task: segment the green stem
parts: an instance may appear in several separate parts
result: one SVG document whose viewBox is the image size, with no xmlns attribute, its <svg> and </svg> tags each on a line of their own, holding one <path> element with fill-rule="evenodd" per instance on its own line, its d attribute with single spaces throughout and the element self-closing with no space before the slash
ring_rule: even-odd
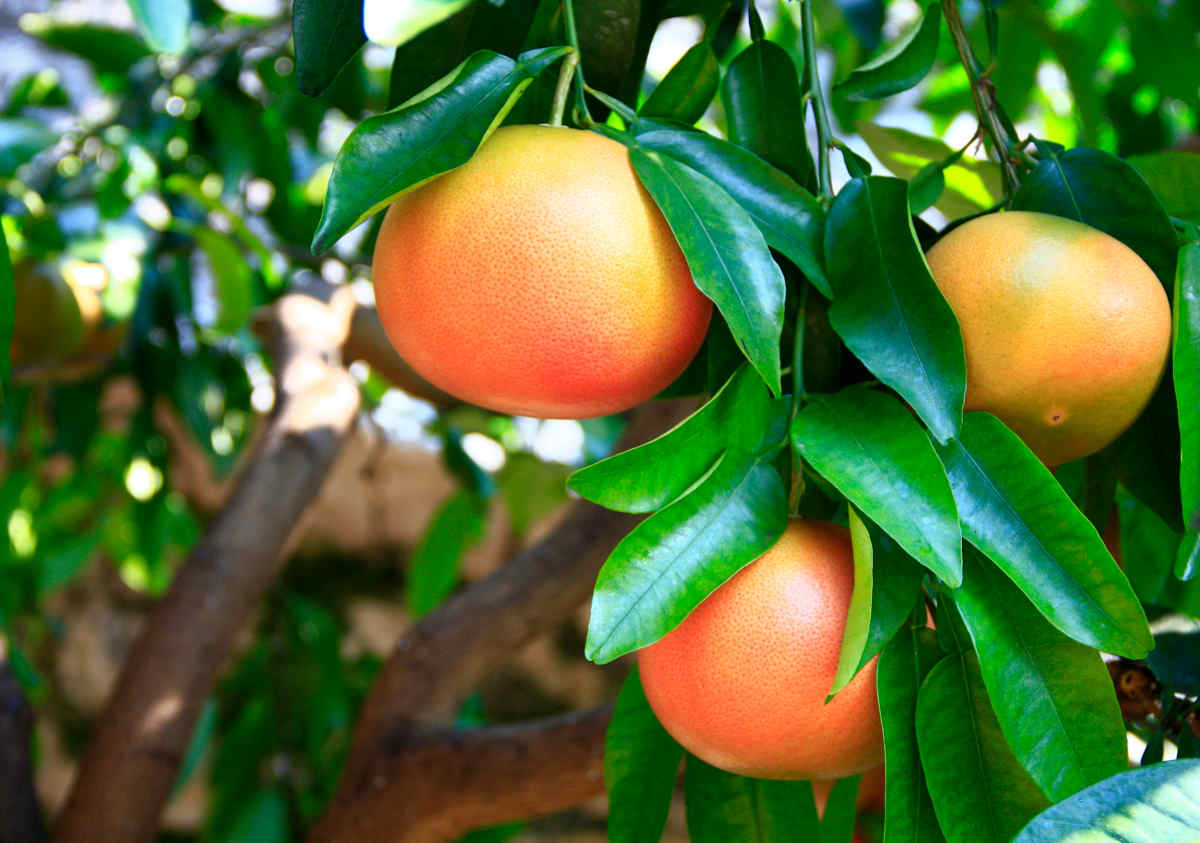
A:
<svg viewBox="0 0 1200 843">
<path fill-rule="evenodd" d="M 1007 193 L 1011 195 L 1019 187 L 1020 179 L 1019 165 L 1029 163 L 1030 159 L 1024 149 L 1025 145 L 1011 131 L 1011 123 L 997 99 L 995 87 L 975 55 L 957 6 L 956 0 L 941 0 L 943 12 L 961 62 L 967 73 L 975 108 L 981 127 L 1001 165 Z"/>
<path fill-rule="evenodd" d="M 552 106 L 550 126 L 561 127 L 563 124 L 563 116 L 572 78 L 578 68 L 579 60 L 578 51 L 572 50 L 565 58 L 561 67 Z"/>
<path fill-rule="evenodd" d="M 581 55 L 575 20 L 573 5 L 573 0 L 563 0 L 566 33 L 569 45 L 573 48 L 575 55 L 580 58 L 576 60 L 575 69 L 577 82 L 576 89 L 577 100 L 575 108 L 577 122 L 588 125 L 594 122 L 587 107 L 584 89 L 585 83 L 582 66 Z"/>
<path fill-rule="evenodd" d="M 818 139 L 818 177 L 819 195 L 824 199 L 832 199 L 832 186 L 830 172 L 830 152 L 832 132 L 823 90 L 820 83 L 815 43 L 813 11 L 813 0 L 802 0 L 803 20 L 803 49 L 809 80 L 809 86 L 813 99 Z"/>
</svg>

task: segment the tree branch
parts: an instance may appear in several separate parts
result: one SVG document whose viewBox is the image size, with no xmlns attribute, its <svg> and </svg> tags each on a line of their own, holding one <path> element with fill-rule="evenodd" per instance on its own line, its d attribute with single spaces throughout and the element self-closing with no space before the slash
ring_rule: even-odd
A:
<svg viewBox="0 0 1200 843">
<path fill-rule="evenodd" d="M 605 510 L 582 501 L 575 504 L 565 521 L 540 543 L 514 558 L 490 577 L 465 590 L 425 618 L 398 643 L 373 687 L 357 723 L 352 749 L 337 793 L 311 839 L 324 842 L 401 838 L 421 826 L 423 807 L 409 795 L 409 764 L 395 748 L 406 746 L 407 735 L 421 734 L 421 725 L 447 713 L 487 672 L 508 659 L 515 650 L 543 632 L 559 626 L 589 594 L 598 571 L 612 548 L 637 523 L 634 517 Z M 620 447 L 629 447 L 653 437 L 683 417 L 694 402 L 652 403 L 638 409 Z M 399 802 L 412 803 L 404 815 L 396 811 Z M 542 785 L 554 778 L 547 770 Z M 375 838 L 361 831 L 374 828 Z"/>
<path fill-rule="evenodd" d="M 266 435 L 223 510 L 211 523 L 140 634 L 93 735 L 70 796 L 52 836 L 59 843 L 149 843 L 155 836 L 159 814 L 169 795 L 201 707 L 230 655 L 234 640 L 286 561 L 288 544 L 298 535 L 297 524 L 318 490 L 358 411 L 358 387 L 340 365 L 340 348 L 348 330 L 353 304 L 349 289 L 333 294 L 328 304 L 300 294 L 286 295 L 275 304 L 274 343 L 278 401 Z"/>
<path fill-rule="evenodd" d="M 12 671 L 0 647 L 0 840 L 4 843 L 41 843 L 44 833 L 33 783 L 33 772 L 31 758 L 31 733 L 33 725 L 33 714 Z"/>
<path fill-rule="evenodd" d="M 338 825 L 324 823 L 310 838 L 310 843 L 375 843 L 382 840 L 410 843 L 435 843 L 455 839 L 469 830 L 559 812 L 604 792 L 602 764 L 605 734 L 612 713 L 610 707 L 523 724 L 464 731 L 441 729 L 402 730 L 380 743 L 377 770 L 362 772 L 370 777 L 353 783 L 360 809 Z"/>
</svg>

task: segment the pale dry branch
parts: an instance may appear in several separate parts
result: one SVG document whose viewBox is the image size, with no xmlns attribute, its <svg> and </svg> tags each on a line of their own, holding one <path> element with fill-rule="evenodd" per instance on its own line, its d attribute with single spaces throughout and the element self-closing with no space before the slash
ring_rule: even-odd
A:
<svg viewBox="0 0 1200 843">
<path fill-rule="evenodd" d="M 352 425 L 359 406 L 359 390 L 339 362 L 354 305 L 347 290 L 324 302 L 298 293 L 282 297 L 275 306 L 271 342 L 276 369 L 277 407 L 267 430 L 226 505 L 208 527 L 141 632 L 92 737 L 70 796 L 54 830 L 53 840 L 63 843 L 147 843 L 155 838 L 160 812 L 168 797 L 202 705 L 230 655 L 236 636 L 280 571 L 300 521 Z"/>
</svg>

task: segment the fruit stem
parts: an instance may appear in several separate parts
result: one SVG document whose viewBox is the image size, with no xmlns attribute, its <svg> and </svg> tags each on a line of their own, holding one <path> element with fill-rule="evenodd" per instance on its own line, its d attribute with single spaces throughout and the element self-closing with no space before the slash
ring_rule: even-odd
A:
<svg viewBox="0 0 1200 843">
<path fill-rule="evenodd" d="M 572 48 L 576 57 L 574 68 L 577 80 L 576 91 L 577 101 L 574 110 L 577 124 L 590 125 L 593 121 L 586 103 L 584 75 L 580 58 L 581 54 L 575 20 L 573 0 L 563 0 L 564 18 L 568 43 Z"/>
<path fill-rule="evenodd" d="M 567 98 L 569 94 L 571 80 L 578 68 L 579 60 L 578 52 L 572 49 L 565 58 L 561 67 L 552 105 L 550 126 L 562 127 Z"/>
<path fill-rule="evenodd" d="M 832 192 L 830 170 L 830 152 L 832 132 L 823 90 L 820 83 L 815 43 L 813 11 L 813 0 L 802 0 L 803 20 L 803 50 L 809 78 L 809 86 L 813 99 L 813 108 L 816 121 L 818 141 L 818 176 L 819 196 L 824 199 L 832 199 Z"/>
<path fill-rule="evenodd" d="M 1019 186 L 1020 180 L 1019 165 L 1032 163 L 1025 150 L 1025 144 L 1018 139 L 1009 119 L 997 99 L 995 86 L 988 76 L 991 68 L 984 69 L 975 54 L 959 12 L 956 0 L 940 0 L 944 15 L 962 64 L 967 73 L 977 116 L 993 151 L 1000 161 L 1007 195 L 1011 195 Z"/>
</svg>

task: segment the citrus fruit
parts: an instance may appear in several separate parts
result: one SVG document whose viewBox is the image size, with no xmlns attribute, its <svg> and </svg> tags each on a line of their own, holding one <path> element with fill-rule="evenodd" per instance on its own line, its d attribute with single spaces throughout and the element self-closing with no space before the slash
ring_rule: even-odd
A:
<svg viewBox="0 0 1200 843">
<path fill-rule="evenodd" d="M 388 336 L 399 353 L 427 381 L 462 400 L 500 412 L 549 418 L 583 418 L 619 412 L 653 397 L 680 374 L 702 344 L 711 314 L 712 304 L 694 285 L 686 261 L 665 219 L 637 180 L 623 145 L 592 132 L 557 127 L 511 126 L 498 128 L 468 163 L 400 197 L 387 212 L 374 250 L 373 273 L 377 309 Z"/>
<path fill-rule="evenodd" d="M 932 247 L 927 256 L 934 278 L 958 320 L 965 347 L 967 370 L 966 410 L 988 410 L 1008 425 L 1045 464 L 1053 466 L 1092 454 L 1113 441 L 1134 421 L 1148 402 L 1164 370 L 1170 341 L 1171 315 L 1165 291 L 1151 269 L 1132 250 L 1113 237 L 1077 221 L 1033 212 L 1011 211 L 980 216 L 952 230 Z"/>
<path fill-rule="evenodd" d="M 839 658 L 854 581 L 852 548 L 847 528 L 820 521 L 792 520 L 776 545 L 713 592 L 674 631 L 639 652 L 639 672 L 647 699 L 663 726 L 689 751 L 708 763 L 734 773 L 761 778 L 798 779 L 839 778 L 859 773 L 883 762 L 882 733 L 877 701 L 874 659 L 827 704 Z"/>
</svg>

